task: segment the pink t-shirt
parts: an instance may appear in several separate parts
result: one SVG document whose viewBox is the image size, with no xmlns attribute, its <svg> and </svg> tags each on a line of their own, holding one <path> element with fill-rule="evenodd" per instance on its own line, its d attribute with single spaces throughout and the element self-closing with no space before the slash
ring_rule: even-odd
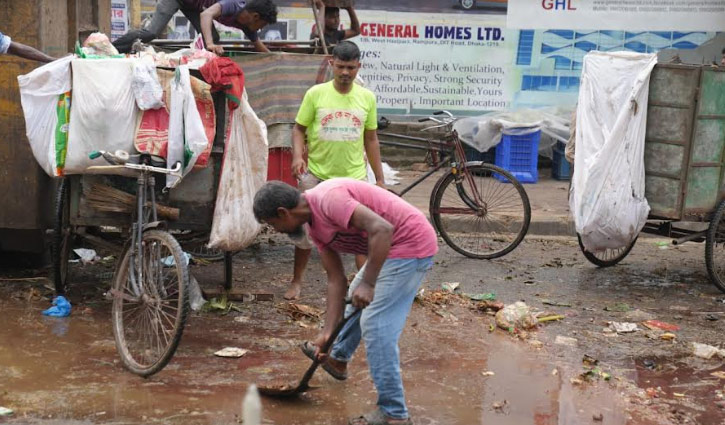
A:
<svg viewBox="0 0 725 425">
<path fill-rule="evenodd" d="M 309 227 L 309 235 L 320 251 L 327 249 L 342 253 L 361 254 L 367 255 L 368 249 L 368 239 L 366 233 L 350 226 L 350 221 L 355 208 L 362 204 L 392 224 L 394 228 L 393 241 L 387 258 L 401 258 L 406 259 L 431 257 L 436 254 L 438 249 L 436 233 L 424 214 L 393 193 L 366 182 L 344 178 L 326 180 L 303 194 L 311 209 L 312 217 Z"/>
</svg>

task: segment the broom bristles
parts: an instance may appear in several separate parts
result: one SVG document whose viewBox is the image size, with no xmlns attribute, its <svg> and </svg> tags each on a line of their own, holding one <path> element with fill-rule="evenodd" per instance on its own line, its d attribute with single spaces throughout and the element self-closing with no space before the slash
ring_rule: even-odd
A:
<svg viewBox="0 0 725 425">
<path fill-rule="evenodd" d="M 94 209 L 99 211 L 110 212 L 133 213 L 136 207 L 136 197 L 133 195 L 118 189 L 103 184 L 93 183 L 86 192 L 85 197 L 88 204 Z M 173 208 L 156 203 L 157 211 L 160 216 L 173 220 L 178 220 L 180 212 L 178 208 Z"/>
</svg>

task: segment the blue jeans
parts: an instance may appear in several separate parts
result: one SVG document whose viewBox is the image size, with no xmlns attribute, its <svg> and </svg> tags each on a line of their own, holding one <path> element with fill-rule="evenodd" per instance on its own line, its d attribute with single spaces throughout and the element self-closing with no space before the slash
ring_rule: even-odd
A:
<svg viewBox="0 0 725 425">
<path fill-rule="evenodd" d="M 433 257 L 418 259 L 389 259 L 385 261 L 377 280 L 372 303 L 344 326 L 334 344 L 331 353 L 331 357 L 341 362 L 349 362 L 361 340 L 364 340 L 370 372 L 378 393 L 377 405 L 386 416 L 397 419 L 404 419 L 409 416 L 405 400 L 400 367 L 398 342 L 414 299 L 423 279 L 433 262 Z M 348 297 L 362 280 L 365 266 L 357 274 L 349 288 Z M 344 314 L 348 316 L 354 312 L 354 306 L 348 305 Z"/>
</svg>

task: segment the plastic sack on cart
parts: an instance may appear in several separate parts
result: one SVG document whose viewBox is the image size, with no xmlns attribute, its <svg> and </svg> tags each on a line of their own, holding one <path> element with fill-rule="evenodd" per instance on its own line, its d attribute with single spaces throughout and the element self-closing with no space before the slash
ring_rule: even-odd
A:
<svg viewBox="0 0 725 425">
<path fill-rule="evenodd" d="M 231 112 L 230 133 L 226 145 L 210 237 L 209 247 L 230 251 L 242 250 L 252 243 L 261 229 L 261 225 L 254 218 L 252 206 L 255 193 L 266 182 L 268 153 L 267 130 L 263 121 L 259 119 L 250 106 L 244 90 L 241 105 Z"/>
<path fill-rule="evenodd" d="M 138 108 L 143 111 L 151 109 L 157 109 L 164 106 L 163 99 L 164 92 L 158 79 L 155 64 L 142 60 L 134 63 L 132 87 Z"/>
<path fill-rule="evenodd" d="M 575 164 L 570 200 L 570 207 L 576 227 L 585 248 L 591 252 L 621 248 L 631 243 L 638 235 L 645 223 L 650 209 L 645 196 L 644 148 L 650 75 L 656 63 L 656 55 L 627 52 L 590 52 L 584 58 L 577 113 Z"/>
<path fill-rule="evenodd" d="M 169 111 L 167 107 L 142 111 L 142 117 L 137 123 L 134 145 L 139 152 L 145 152 L 166 158 L 168 151 Z M 203 124 L 207 138 L 209 142 L 196 161 L 195 168 L 207 166 L 216 132 L 216 114 L 210 85 L 195 77 L 191 77 L 190 81 L 197 108 Z M 157 69 L 157 75 L 164 94 L 164 105 L 170 105 L 170 83 L 175 77 L 175 72 Z"/>
<path fill-rule="evenodd" d="M 21 100 L 25 121 L 27 135 L 33 155 L 40 166 L 50 177 L 62 176 L 65 163 L 68 138 L 68 124 L 70 113 L 71 87 L 71 70 L 70 66 L 73 56 L 67 56 L 35 69 L 28 74 L 18 76 Z"/>
<path fill-rule="evenodd" d="M 550 157 L 551 147 L 558 140 L 566 140 L 568 136 L 568 119 L 565 118 L 569 112 L 563 112 L 556 108 L 550 109 L 522 109 L 513 111 L 493 112 L 479 116 L 463 118 L 455 122 L 453 127 L 463 142 L 480 152 L 485 152 L 500 143 L 503 134 L 518 136 L 533 133 L 540 130 L 551 138 L 543 140 L 539 145 L 539 151 Z"/>
<path fill-rule="evenodd" d="M 89 159 L 88 154 L 95 150 L 115 151 L 122 150 L 133 152 L 134 131 L 138 112 L 132 90 L 133 68 L 135 60 L 129 59 L 76 59 L 71 62 L 73 77 L 73 101 L 71 107 L 68 147 L 65 168 L 65 174 L 81 174 L 89 166 L 108 165 L 102 157 L 94 160 Z"/>
<path fill-rule="evenodd" d="M 188 173 L 194 166 L 198 158 L 205 150 L 209 143 L 201 117 L 197 108 L 191 86 L 190 76 L 188 67 L 184 65 L 177 68 L 175 75 L 170 84 L 170 102 L 167 162 L 168 167 L 172 167 L 179 161 L 182 165 L 182 175 Z M 170 174 L 166 178 L 166 187 L 174 187 L 180 179 Z"/>
</svg>

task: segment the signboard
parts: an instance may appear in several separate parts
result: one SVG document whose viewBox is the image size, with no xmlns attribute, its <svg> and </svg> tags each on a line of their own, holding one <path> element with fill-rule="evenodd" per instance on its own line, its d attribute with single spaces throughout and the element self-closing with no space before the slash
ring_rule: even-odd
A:
<svg viewBox="0 0 725 425">
<path fill-rule="evenodd" d="M 359 46 L 363 54 L 360 75 L 368 88 L 377 95 L 379 109 L 387 113 L 408 114 L 423 114 L 442 109 L 466 113 L 479 113 L 483 111 L 510 109 L 516 74 L 510 70 L 516 46 L 516 31 L 509 40 L 504 29 L 505 15 L 467 14 L 437 14 L 425 15 L 408 13 L 365 10 L 358 12 L 361 23 L 361 35 L 351 40 Z M 302 14 L 295 20 L 296 39 L 309 39 L 314 22 L 308 11 L 303 9 L 293 12 Z M 296 18 L 287 14 L 295 10 L 289 8 L 285 18 Z"/>
<path fill-rule="evenodd" d="M 114 41 L 126 33 L 129 29 L 129 22 L 127 0 L 112 0 L 111 5 L 111 40 Z"/>
<path fill-rule="evenodd" d="M 524 29 L 617 30 L 638 31 L 725 31 L 725 0 L 680 0 L 674 1 L 656 0 L 509 0 L 507 28 Z"/>
</svg>

